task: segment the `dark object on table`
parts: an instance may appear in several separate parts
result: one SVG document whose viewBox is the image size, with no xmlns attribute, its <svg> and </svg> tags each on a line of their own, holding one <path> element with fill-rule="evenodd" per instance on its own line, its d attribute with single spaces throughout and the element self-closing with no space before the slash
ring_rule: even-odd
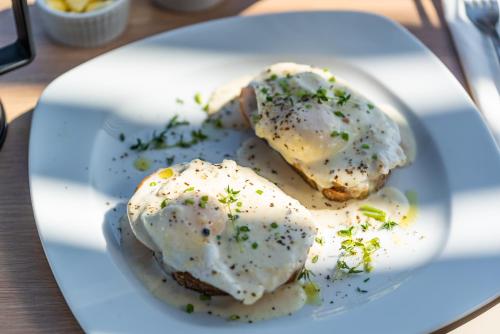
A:
<svg viewBox="0 0 500 334">
<path fill-rule="evenodd" d="M 12 6 L 16 25 L 17 39 L 14 43 L 0 48 L 0 74 L 8 72 L 28 64 L 34 59 L 35 52 L 31 36 L 31 32 L 29 20 L 28 8 L 25 0 L 12 0 Z M 0 102 L 0 148 L 5 140 L 7 128 L 5 112 Z"/>
</svg>

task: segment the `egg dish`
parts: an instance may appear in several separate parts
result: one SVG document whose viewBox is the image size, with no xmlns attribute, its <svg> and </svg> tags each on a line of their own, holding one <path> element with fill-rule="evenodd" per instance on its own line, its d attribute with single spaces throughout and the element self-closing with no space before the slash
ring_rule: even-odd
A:
<svg viewBox="0 0 500 334">
<path fill-rule="evenodd" d="M 314 241 L 316 230 L 311 213 L 296 200 L 285 194 L 277 186 L 256 174 L 252 169 L 238 166 L 234 161 L 225 160 L 218 165 L 196 159 L 188 163 L 178 164 L 166 169 L 161 169 L 144 179 L 128 203 L 127 215 L 135 237 L 148 248 L 160 255 L 163 266 L 181 286 L 210 295 L 229 295 L 245 304 L 253 304 L 266 293 L 274 291 L 289 281 L 293 281 L 304 266 L 309 250 Z"/>
<path fill-rule="evenodd" d="M 397 124 L 374 104 L 326 70 L 292 63 L 280 63 L 271 66 L 260 73 L 240 93 L 240 110 L 252 127 L 256 135 L 263 139 L 287 161 L 313 187 L 319 190 L 327 199 L 339 201 L 364 198 L 384 185 L 392 169 L 406 164 L 408 160 L 401 145 L 401 136 Z"/>
</svg>

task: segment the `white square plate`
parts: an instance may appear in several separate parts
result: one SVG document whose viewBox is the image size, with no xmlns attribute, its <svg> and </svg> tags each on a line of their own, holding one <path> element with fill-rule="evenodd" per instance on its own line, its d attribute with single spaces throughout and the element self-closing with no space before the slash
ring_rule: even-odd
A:
<svg viewBox="0 0 500 334">
<path fill-rule="evenodd" d="M 454 321 L 498 296 L 500 289 L 500 220 L 498 214 L 500 194 L 500 155 L 485 124 L 464 90 L 438 59 L 401 26 L 380 16 L 353 12 L 310 12 L 223 19 L 154 36 L 118 49 L 79 66 L 58 78 L 45 90 L 34 113 L 30 140 L 29 173 L 32 199 L 38 230 L 48 259 L 57 281 L 70 307 L 86 332 L 173 332 L 177 333 L 270 332 L 295 333 L 336 331 L 341 332 L 377 333 L 428 332 Z M 334 309 L 326 303 L 318 308 L 308 306 L 292 316 L 253 324 L 231 323 L 212 317 L 184 313 L 160 302 L 146 291 L 128 269 L 110 232 L 109 222 L 118 219 L 121 207 L 144 174 L 132 168 L 133 156 L 119 158 L 130 144 L 117 140 L 120 132 L 132 135 L 149 132 L 177 112 L 196 125 L 203 120 L 204 114 L 190 101 L 181 107 L 175 103 L 176 96 L 190 100 L 197 90 L 206 96 L 217 86 L 243 75 L 254 74 L 267 65 L 281 61 L 291 61 L 329 68 L 377 103 L 390 104 L 404 113 L 416 135 L 419 151 L 415 165 L 394 172 L 390 183 L 401 188 L 418 190 L 421 203 L 417 226 L 425 236 L 424 241 L 394 267 L 373 272 L 373 285 L 368 294 L 345 301 L 337 300 Z M 235 149 L 237 142 L 218 143 L 228 150 Z M 220 158 L 207 150 L 208 160 Z"/>
</svg>

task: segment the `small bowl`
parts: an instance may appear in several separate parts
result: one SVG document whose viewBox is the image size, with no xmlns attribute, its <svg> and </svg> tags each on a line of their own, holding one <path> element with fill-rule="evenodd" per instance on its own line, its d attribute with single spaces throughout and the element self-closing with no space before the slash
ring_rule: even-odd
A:
<svg viewBox="0 0 500 334">
<path fill-rule="evenodd" d="M 181 11 L 196 11 L 203 10 L 216 5 L 223 0 L 152 0 L 161 7 L 168 9 L 176 10 Z"/>
<path fill-rule="evenodd" d="M 94 47 L 102 45 L 116 38 L 124 31 L 127 24 L 129 12 L 130 0 L 115 0 L 110 4 L 100 9 L 94 11 L 83 13 L 77 13 L 58 11 L 48 6 L 45 0 L 36 0 L 36 6 L 45 30 L 52 39 L 60 43 L 77 47 Z"/>
</svg>

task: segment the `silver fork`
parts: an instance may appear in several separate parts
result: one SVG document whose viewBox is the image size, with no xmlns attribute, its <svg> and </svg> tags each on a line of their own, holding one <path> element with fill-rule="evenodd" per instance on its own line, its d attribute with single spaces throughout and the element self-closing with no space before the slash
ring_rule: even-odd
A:
<svg viewBox="0 0 500 334">
<path fill-rule="evenodd" d="M 464 0 L 467 16 L 480 31 L 490 37 L 493 43 L 499 63 L 500 63 L 500 37 L 496 29 L 499 19 L 499 8 L 496 0 Z"/>
</svg>

